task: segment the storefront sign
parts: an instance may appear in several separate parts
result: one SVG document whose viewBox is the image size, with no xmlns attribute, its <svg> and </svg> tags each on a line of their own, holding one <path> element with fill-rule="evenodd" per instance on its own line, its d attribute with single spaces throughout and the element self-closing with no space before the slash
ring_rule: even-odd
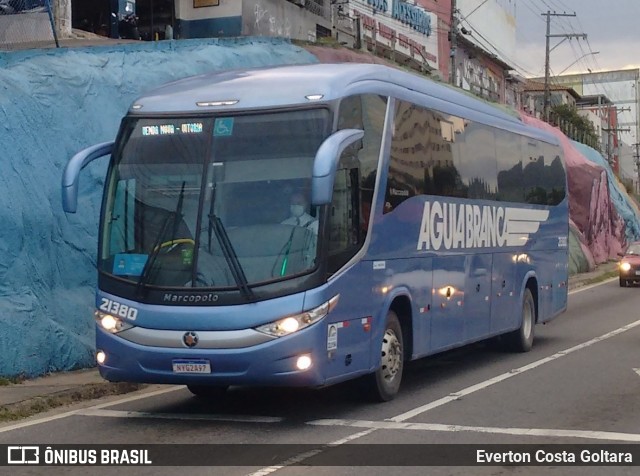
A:
<svg viewBox="0 0 640 476">
<path fill-rule="evenodd" d="M 432 63 L 438 64 L 438 49 L 437 36 L 433 36 L 409 32 L 406 27 L 402 26 L 399 21 L 389 17 L 380 15 L 377 13 L 372 16 L 360 9 L 353 9 L 352 16 L 360 17 L 364 37 L 372 39 L 375 38 L 376 42 L 407 56 L 413 57 L 417 56 Z M 432 13 L 425 12 L 431 24 L 431 17 Z M 367 0 L 373 2 L 376 0 Z"/>
<path fill-rule="evenodd" d="M 392 17 L 404 23 L 409 25 L 415 30 L 428 36 L 431 35 L 431 18 L 424 9 L 400 0 L 394 0 L 393 6 Z"/>
</svg>

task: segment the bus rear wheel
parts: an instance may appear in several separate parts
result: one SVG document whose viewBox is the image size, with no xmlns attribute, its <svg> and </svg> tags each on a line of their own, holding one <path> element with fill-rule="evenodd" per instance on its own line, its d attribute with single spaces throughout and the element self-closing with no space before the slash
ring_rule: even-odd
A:
<svg viewBox="0 0 640 476">
<path fill-rule="evenodd" d="M 194 395 L 198 397 L 207 398 L 211 399 L 224 397 L 229 386 L 220 386 L 212 385 L 214 386 L 202 385 L 187 385 L 188 390 Z"/>
<path fill-rule="evenodd" d="M 373 373 L 365 377 L 364 382 L 364 387 L 367 397 L 375 401 L 383 402 L 392 400 L 398 393 L 402 377 L 404 360 L 404 352 L 402 328 L 395 312 L 390 310 L 387 315 L 385 329 L 381 344 L 381 358 L 380 367 Z"/>
<path fill-rule="evenodd" d="M 534 338 L 534 331 L 536 320 L 535 302 L 530 289 L 526 288 L 523 295 L 521 318 L 521 325 L 519 329 L 509 333 L 504 336 L 504 341 L 508 349 L 514 352 L 527 352 L 531 350 Z"/>
</svg>

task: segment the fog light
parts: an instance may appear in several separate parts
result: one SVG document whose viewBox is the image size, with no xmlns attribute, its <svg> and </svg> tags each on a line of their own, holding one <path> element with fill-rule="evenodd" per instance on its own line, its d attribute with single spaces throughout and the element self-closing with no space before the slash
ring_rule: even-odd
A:
<svg viewBox="0 0 640 476">
<path fill-rule="evenodd" d="M 102 351 L 98 351 L 96 354 L 96 359 L 99 364 L 104 364 L 105 360 L 106 360 L 106 356 L 105 352 Z"/>
<path fill-rule="evenodd" d="M 311 357 L 307 355 L 304 355 L 297 358 L 296 367 L 300 370 L 306 370 L 311 367 L 312 362 Z"/>
</svg>

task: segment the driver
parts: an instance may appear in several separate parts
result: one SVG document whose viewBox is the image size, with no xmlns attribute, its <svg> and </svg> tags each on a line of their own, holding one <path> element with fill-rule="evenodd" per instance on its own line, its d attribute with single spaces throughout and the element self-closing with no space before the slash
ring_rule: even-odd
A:
<svg viewBox="0 0 640 476">
<path fill-rule="evenodd" d="M 290 216 L 280 223 L 287 225 L 294 225 L 306 228 L 313 232 L 313 234 L 317 236 L 318 232 L 318 220 L 308 213 L 309 207 L 308 201 L 306 200 L 305 195 L 299 192 L 296 192 L 291 195 L 290 206 Z"/>
</svg>

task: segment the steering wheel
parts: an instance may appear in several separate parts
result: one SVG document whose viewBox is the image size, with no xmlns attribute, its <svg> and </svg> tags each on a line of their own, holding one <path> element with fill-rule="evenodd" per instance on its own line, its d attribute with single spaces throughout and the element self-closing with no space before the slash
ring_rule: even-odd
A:
<svg viewBox="0 0 640 476">
<path fill-rule="evenodd" d="M 180 238 L 164 242 L 157 246 L 153 251 L 155 252 L 163 249 L 164 248 L 171 247 L 167 252 L 173 251 L 173 248 L 179 245 L 190 245 L 192 248 L 195 247 L 195 241 L 190 238 Z"/>
<path fill-rule="evenodd" d="M 157 255 L 158 271 L 159 273 L 154 282 L 158 284 L 174 286 L 182 286 L 188 280 L 191 275 L 191 270 L 193 263 L 195 245 L 195 241 L 190 238 L 177 238 L 162 243 L 154 248 L 153 253 Z M 159 271 L 161 266 L 162 271 Z"/>
</svg>

